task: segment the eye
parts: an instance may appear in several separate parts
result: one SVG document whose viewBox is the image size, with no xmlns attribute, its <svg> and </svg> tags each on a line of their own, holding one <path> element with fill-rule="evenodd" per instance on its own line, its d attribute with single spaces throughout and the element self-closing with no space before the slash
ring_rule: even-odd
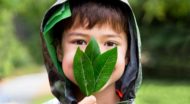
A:
<svg viewBox="0 0 190 104">
<path fill-rule="evenodd" d="M 108 47 L 116 47 L 118 44 L 115 42 L 114 42 L 109 41 L 104 44 L 104 45 Z"/>
<path fill-rule="evenodd" d="M 71 43 L 78 45 L 87 45 L 87 42 L 84 40 L 75 40 Z"/>
</svg>

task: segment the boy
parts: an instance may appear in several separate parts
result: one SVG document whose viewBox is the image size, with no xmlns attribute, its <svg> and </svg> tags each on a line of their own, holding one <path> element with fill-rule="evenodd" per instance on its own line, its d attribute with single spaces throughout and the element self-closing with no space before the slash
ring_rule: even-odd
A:
<svg viewBox="0 0 190 104">
<path fill-rule="evenodd" d="M 49 78 L 50 83 L 54 96 L 59 100 L 53 100 L 48 103 L 76 104 L 74 103 L 85 104 L 115 104 L 117 103 L 130 104 L 134 103 L 135 94 L 141 82 L 141 78 L 140 49 L 140 42 L 139 31 L 132 11 L 127 1 L 125 0 L 62 0 L 58 0 L 48 11 L 45 16 L 41 28 L 41 33 L 43 48 L 44 59 Z M 94 37 L 98 44 L 102 53 L 114 47 L 118 47 L 118 56 L 116 64 L 113 72 L 110 78 L 106 84 L 101 91 L 97 92 L 89 97 L 85 97 L 81 92 L 77 86 L 76 80 L 74 79 L 73 70 L 73 59 L 75 54 L 78 47 L 84 51 L 87 45 L 92 37 Z"/>
</svg>

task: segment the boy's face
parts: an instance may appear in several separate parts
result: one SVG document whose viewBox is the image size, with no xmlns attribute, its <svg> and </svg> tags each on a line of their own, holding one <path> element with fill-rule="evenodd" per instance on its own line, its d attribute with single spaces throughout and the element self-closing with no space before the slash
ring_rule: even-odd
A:
<svg viewBox="0 0 190 104">
<path fill-rule="evenodd" d="M 96 25 L 91 29 L 87 29 L 81 26 L 80 26 L 76 28 L 72 28 L 67 30 L 63 33 L 62 46 L 62 52 L 58 52 L 58 57 L 61 62 L 62 60 L 62 68 L 66 77 L 70 80 L 76 84 L 76 82 L 74 78 L 73 69 L 73 61 L 75 53 L 78 47 L 84 51 L 91 38 L 94 37 L 96 40 L 100 48 L 101 53 L 102 53 L 116 46 L 118 47 L 118 56 L 116 65 L 114 70 L 109 80 L 106 85 L 107 86 L 116 82 L 122 75 L 124 71 L 125 66 L 127 62 L 126 56 L 127 48 L 127 38 L 125 32 L 123 31 L 119 33 L 113 30 L 112 27 L 106 24 L 101 26 L 100 27 Z"/>
</svg>

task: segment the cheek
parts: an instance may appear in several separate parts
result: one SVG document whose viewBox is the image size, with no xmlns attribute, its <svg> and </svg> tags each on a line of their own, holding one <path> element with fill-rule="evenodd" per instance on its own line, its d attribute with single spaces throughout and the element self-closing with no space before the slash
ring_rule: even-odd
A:
<svg viewBox="0 0 190 104">
<path fill-rule="evenodd" d="M 114 81 L 120 80 L 119 79 L 122 75 L 125 69 L 125 59 L 118 59 L 116 64 L 115 69 L 112 76 L 113 76 Z"/>
<path fill-rule="evenodd" d="M 76 82 L 74 78 L 73 71 L 73 63 L 74 53 L 64 53 L 64 56 L 62 62 L 62 68 L 65 75 L 69 80 L 76 84 Z"/>
<path fill-rule="evenodd" d="M 114 72 L 113 73 L 111 77 L 112 82 L 114 82 L 120 79 L 120 78 L 123 74 L 125 69 L 126 62 L 125 59 L 126 61 L 125 56 L 125 51 L 120 51 L 118 55 L 117 61 Z"/>
</svg>

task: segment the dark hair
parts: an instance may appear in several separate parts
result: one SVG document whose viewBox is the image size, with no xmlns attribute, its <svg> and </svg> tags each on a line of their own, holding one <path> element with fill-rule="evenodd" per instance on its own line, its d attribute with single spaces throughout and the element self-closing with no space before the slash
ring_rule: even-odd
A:
<svg viewBox="0 0 190 104">
<path fill-rule="evenodd" d="M 68 18 L 63 20 L 58 23 L 53 27 L 53 31 L 54 45 L 56 46 L 60 44 L 61 44 L 62 37 L 63 31 L 71 28 L 72 27 L 77 28 L 78 26 L 82 26 L 85 28 L 90 29 L 94 27 L 96 25 L 101 27 L 102 25 L 107 24 L 111 26 L 116 32 L 120 32 L 124 31 L 127 34 L 128 29 L 127 16 L 121 9 L 118 5 L 113 2 L 99 2 L 95 0 L 93 1 L 72 3 L 71 1 L 70 5 L 72 13 L 72 16 Z"/>
</svg>

